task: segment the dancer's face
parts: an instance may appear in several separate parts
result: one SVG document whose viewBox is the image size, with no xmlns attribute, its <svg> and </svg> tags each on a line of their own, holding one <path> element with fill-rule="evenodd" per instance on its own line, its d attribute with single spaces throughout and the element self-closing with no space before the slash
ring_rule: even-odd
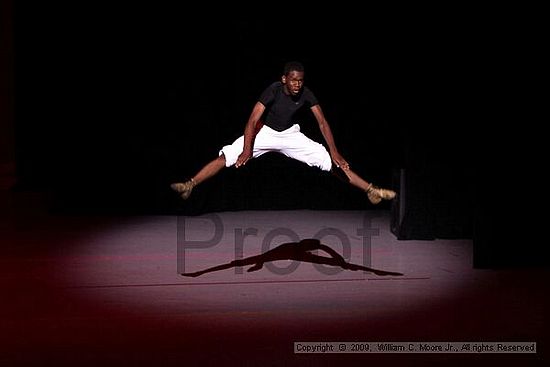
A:
<svg viewBox="0 0 550 367">
<path fill-rule="evenodd" d="M 284 85 L 287 93 L 294 96 L 299 94 L 304 84 L 304 72 L 296 71 L 291 71 L 286 75 L 282 76 L 282 82 Z"/>
</svg>

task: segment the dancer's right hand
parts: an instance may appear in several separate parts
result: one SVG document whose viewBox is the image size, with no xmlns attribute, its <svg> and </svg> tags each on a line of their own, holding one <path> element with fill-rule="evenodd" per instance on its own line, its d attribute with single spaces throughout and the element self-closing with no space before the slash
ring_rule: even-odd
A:
<svg viewBox="0 0 550 367">
<path fill-rule="evenodd" d="M 235 165 L 236 167 L 237 168 L 238 168 L 244 165 L 250 160 L 252 156 L 252 152 L 248 150 L 244 150 L 239 156 Z"/>
</svg>

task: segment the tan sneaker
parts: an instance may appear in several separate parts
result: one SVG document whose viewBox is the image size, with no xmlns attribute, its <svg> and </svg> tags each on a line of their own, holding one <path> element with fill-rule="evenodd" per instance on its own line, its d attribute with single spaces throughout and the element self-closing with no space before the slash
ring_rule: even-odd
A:
<svg viewBox="0 0 550 367">
<path fill-rule="evenodd" d="M 189 197 L 195 185 L 194 179 L 190 179 L 190 180 L 183 183 L 174 183 L 170 185 L 171 189 L 175 191 L 180 194 L 180 197 L 185 200 Z"/>
<path fill-rule="evenodd" d="M 377 204 L 381 202 L 382 199 L 387 200 L 391 200 L 396 197 L 396 192 L 392 190 L 388 189 L 380 188 L 372 184 L 366 190 L 369 201 L 373 204 Z"/>
</svg>

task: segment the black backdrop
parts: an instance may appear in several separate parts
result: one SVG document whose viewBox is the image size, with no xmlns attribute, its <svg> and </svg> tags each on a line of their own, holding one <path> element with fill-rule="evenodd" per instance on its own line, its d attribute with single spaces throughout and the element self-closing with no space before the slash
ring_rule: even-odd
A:
<svg viewBox="0 0 550 367">
<path fill-rule="evenodd" d="M 229 169 L 197 189 L 188 202 L 182 202 L 168 189 L 171 182 L 186 179 L 217 154 L 219 148 L 241 135 L 249 113 L 261 89 L 280 77 L 284 61 L 298 59 L 306 65 L 306 83 L 316 93 L 331 124 L 339 148 L 358 173 L 381 186 L 391 186 L 394 171 L 405 168 L 416 176 L 415 188 L 426 200 L 415 207 L 419 214 L 433 219 L 435 237 L 468 237 L 472 235 L 475 166 L 473 160 L 476 133 L 483 120 L 475 111 L 486 83 L 484 75 L 490 66 L 485 57 L 491 46 L 478 34 L 472 34 L 469 26 L 445 19 L 394 19 L 373 23 L 359 15 L 352 19 L 332 13 L 332 18 L 282 12 L 280 19 L 215 16 L 181 7 L 104 5 L 79 4 L 15 5 L 17 166 L 21 187 L 35 187 L 49 191 L 52 209 L 62 211 L 195 214 L 215 210 L 313 208 L 318 209 L 389 209 L 389 202 L 373 208 L 363 194 L 330 176 L 278 155 L 266 155 L 241 170 Z M 303 119 L 302 130 L 316 141 L 323 141 L 312 117 Z"/>
<path fill-rule="evenodd" d="M 395 173 L 405 169 L 415 200 L 409 203 L 409 233 L 419 233 L 408 238 L 473 237 L 478 266 L 542 263 L 536 241 L 525 240 L 529 219 L 516 204 L 538 197 L 541 192 L 520 186 L 522 177 L 536 183 L 530 161 L 520 158 L 517 142 L 540 148 L 522 119 L 514 120 L 511 135 L 502 127 L 521 100 L 510 98 L 520 76 L 513 73 L 517 55 L 531 56 L 527 39 L 519 37 L 514 23 L 500 24 L 493 9 L 427 9 L 379 11 L 362 11 L 332 4 L 328 10 L 304 10 L 282 4 L 256 14 L 244 14 L 232 3 L 233 9 L 221 9 L 210 4 L 195 4 L 192 10 L 184 5 L 136 5 L 75 2 L 30 4 L 17 1 L 14 12 L 15 40 L 16 159 L 20 189 L 36 189 L 48 191 L 52 211 L 64 212 L 197 214 L 215 210 L 310 208 L 317 209 L 389 209 L 389 202 L 373 208 L 361 193 L 323 173 L 277 155 L 264 156 L 241 170 L 230 169 L 198 188 L 184 204 L 167 188 L 170 182 L 187 178 L 218 153 L 218 149 L 240 135 L 258 93 L 279 76 L 285 60 L 298 59 L 306 65 L 306 83 L 315 91 L 332 126 L 340 150 L 358 173 L 380 185 L 394 185 Z M 323 141 L 311 117 L 303 121 L 302 128 L 312 138 Z"/>
</svg>

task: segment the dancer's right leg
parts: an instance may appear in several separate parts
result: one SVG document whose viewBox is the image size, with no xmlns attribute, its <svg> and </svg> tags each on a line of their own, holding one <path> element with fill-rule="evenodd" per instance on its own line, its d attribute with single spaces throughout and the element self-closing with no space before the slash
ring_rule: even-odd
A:
<svg viewBox="0 0 550 367">
<path fill-rule="evenodd" d="M 192 179 L 195 183 L 196 186 L 209 178 L 213 177 L 215 175 L 224 168 L 226 164 L 225 155 L 222 153 L 221 155 L 204 166 Z"/>
<path fill-rule="evenodd" d="M 199 184 L 203 182 L 209 178 L 217 174 L 220 170 L 224 168 L 226 164 L 226 162 L 224 154 L 221 155 L 207 164 L 193 177 L 189 180 L 185 182 L 181 183 L 174 183 L 170 185 L 173 190 L 180 194 L 180 197 L 185 200 L 189 197 L 194 187 Z"/>
</svg>

